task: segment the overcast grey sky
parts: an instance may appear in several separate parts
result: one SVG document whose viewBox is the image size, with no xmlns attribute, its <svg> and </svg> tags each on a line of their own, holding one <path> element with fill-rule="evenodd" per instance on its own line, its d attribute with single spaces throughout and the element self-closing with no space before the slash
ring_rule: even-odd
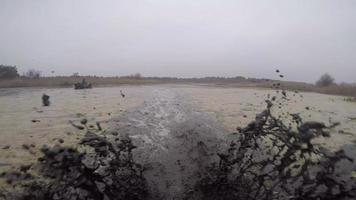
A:
<svg viewBox="0 0 356 200">
<path fill-rule="evenodd" d="M 329 72 L 339 81 L 356 82 L 356 0 L 178 0 L 0 0 L 0 63 L 18 66 L 21 73 L 31 67 L 39 70 L 48 75 L 52 69 L 59 75 L 69 75 L 74 73 L 104 75 L 124 75 L 139 72 L 146 76 L 171 76 L 186 77 L 217 76 L 241 76 L 275 78 L 274 70 L 278 68 L 285 74 L 287 79 L 314 82 L 323 72 Z"/>
</svg>

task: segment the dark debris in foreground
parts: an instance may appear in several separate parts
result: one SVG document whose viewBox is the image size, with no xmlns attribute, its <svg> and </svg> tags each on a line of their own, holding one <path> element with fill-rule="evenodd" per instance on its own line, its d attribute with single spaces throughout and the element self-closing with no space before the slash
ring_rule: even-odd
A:
<svg viewBox="0 0 356 200">
<path fill-rule="evenodd" d="M 218 154 L 220 158 L 220 163 L 210 167 L 210 169 L 196 186 L 199 195 L 199 199 L 214 200 L 283 199 L 305 200 L 342 199 L 356 199 L 356 178 L 351 176 L 352 171 L 343 171 L 342 166 L 346 165 L 351 166 L 353 160 L 346 155 L 343 149 L 333 153 L 323 148 L 312 143 L 312 140 L 319 137 L 330 137 L 328 130 L 338 125 L 333 123 L 330 127 L 318 122 L 303 122 L 302 118 L 297 114 L 293 114 L 292 117 L 297 127 L 295 130 L 290 126 L 286 126 L 280 119 L 273 116 L 271 109 L 273 105 L 271 101 L 267 101 L 267 107 L 264 111 L 256 116 L 256 119 L 244 128 L 239 128 L 238 140 L 232 141 L 228 150 L 224 153 Z"/>
<path fill-rule="evenodd" d="M 11 191 L 0 190 L 0 199 L 17 200 L 105 200 L 121 199 L 134 200 L 146 199 L 147 195 L 147 187 L 146 182 L 142 175 L 143 168 L 132 160 L 132 150 L 135 148 L 129 139 L 121 139 L 111 143 L 106 137 L 93 132 L 88 131 L 80 142 L 81 147 L 88 150 L 82 152 L 77 149 L 57 145 L 52 147 L 45 146 L 40 149 L 43 155 L 38 161 L 36 168 L 37 176 L 33 176 L 29 171 L 32 166 L 25 166 L 16 171 L 2 173 L 0 176 L 6 179 L 7 183 L 15 189 Z"/>
</svg>

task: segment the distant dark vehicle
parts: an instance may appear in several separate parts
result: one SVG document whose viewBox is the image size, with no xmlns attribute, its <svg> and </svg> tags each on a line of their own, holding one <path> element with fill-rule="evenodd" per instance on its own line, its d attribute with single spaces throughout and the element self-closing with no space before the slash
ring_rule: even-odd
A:
<svg viewBox="0 0 356 200">
<path fill-rule="evenodd" d="M 82 82 L 76 83 L 74 85 L 74 89 L 90 89 L 92 88 L 92 84 L 85 81 L 87 80 L 83 79 Z"/>
</svg>

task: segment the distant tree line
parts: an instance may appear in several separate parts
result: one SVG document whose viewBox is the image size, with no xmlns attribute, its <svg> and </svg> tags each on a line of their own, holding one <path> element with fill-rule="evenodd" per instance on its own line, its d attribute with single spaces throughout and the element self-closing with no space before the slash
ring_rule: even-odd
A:
<svg viewBox="0 0 356 200">
<path fill-rule="evenodd" d="M 270 81 L 270 79 L 246 78 L 242 76 L 230 77 L 222 77 L 214 76 L 199 78 L 188 78 L 166 77 L 143 77 L 140 73 L 136 73 L 126 76 L 121 76 L 124 78 L 128 78 L 139 79 L 143 78 L 148 79 L 173 80 L 179 81 L 206 82 L 223 81 L 227 82 L 232 81 L 237 81 L 242 82 L 246 81 L 250 82 L 259 83 L 266 81 Z M 315 85 L 319 87 L 339 86 L 348 87 L 353 87 L 356 85 L 346 83 L 336 84 L 334 79 L 329 73 L 325 73 L 316 81 Z M 0 65 L 0 80 L 13 79 L 21 76 L 19 74 L 16 66 L 4 65 Z M 37 70 L 33 69 L 29 69 L 27 72 L 23 73 L 22 77 L 27 78 L 36 79 L 41 77 L 41 72 Z M 77 72 L 72 75 L 72 77 L 80 77 L 79 73 Z"/>
<path fill-rule="evenodd" d="M 16 66 L 4 65 L 0 65 L 0 80 L 12 79 L 20 77 Z M 29 78 L 33 78 L 33 79 L 42 77 L 41 76 L 41 72 L 37 70 L 33 69 L 31 69 L 24 73 L 23 73 L 22 77 Z"/>
</svg>

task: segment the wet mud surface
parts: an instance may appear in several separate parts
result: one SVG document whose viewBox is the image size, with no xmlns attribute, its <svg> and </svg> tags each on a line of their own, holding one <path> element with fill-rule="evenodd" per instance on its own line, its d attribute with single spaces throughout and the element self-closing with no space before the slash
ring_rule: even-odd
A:
<svg viewBox="0 0 356 200">
<path fill-rule="evenodd" d="M 201 87 L 191 86 L 180 89 L 192 100 L 190 100 L 198 109 L 211 115 L 220 123 L 231 132 L 235 131 L 237 126 L 242 127 L 247 125 L 261 112 L 265 109 L 265 100 L 269 95 L 276 96 L 279 98 L 284 97 L 273 90 L 245 88 L 233 88 Z M 292 92 L 288 92 L 287 96 L 290 101 L 284 103 L 283 107 L 275 109 L 282 115 L 284 113 L 299 113 L 302 118 L 309 121 L 318 121 L 327 124 L 338 122 L 341 124 L 331 131 L 331 139 L 327 140 L 320 138 L 318 142 L 335 151 L 346 144 L 353 145 L 356 140 L 356 104 L 351 102 L 344 101 L 344 97 L 312 93 L 305 93 L 301 92 L 297 93 Z"/>
<path fill-rule="evenodd" d="M 126 111 L 134 108 L 142 104 L 144 100 L 150 96 L 149 87 L 141 86 L 123 86 L 120 87 L 94 88 L 90 90 L 75 90 L 72 88 L 22 88 L 0 89 L 0 171 L 8 166 L 15 165 L 19 165 L 35 161 L 37 157 L 41 155 L 39 148 L 44 144 L 53 145 L 59 143 L 58 137 L 65 141 L 65 145 L 75 145 L 78 139 L 76 134 L 78 130 L 72 126 L 69 121 L 79 122 L 81 119 L 85 118 L 91 121 L 96 121 L 100 122 L 103 129 L 108 128 L 107 123 L 113 116 L 117 116 Z M 42 106 L 42 94 L 50 96 L 50 106 Z M 23 144 L 30 145 L 32 144 L 38 146 L 30 153 L 22 147 Z M 120 89 L 127 95 L 124 99 L 120 94 Z"/>
<path fill-rule="evenodd" d="M 216 152 L 223 147 L 223 137 L 228 132 L 222 127 L 207 114 L 197 111 L 189 104 L 179 92 L 175 92 L 171 90 L 162 88 L 154 91 L 152 98 L 146 101 L 142 107 L 126 113 L 117 118 L 112 121 L 112 132 L 122 137 L 130 137 L 137 148 L 134 151 L 134 160 L 143 165 L 145 169 L 144 176 L 148 183 L 151 196 L 150 199 L 181 199 L 190 192 L 194 190 L 194 185 L 207 166 L 218 160 Z"/>
</svg>

